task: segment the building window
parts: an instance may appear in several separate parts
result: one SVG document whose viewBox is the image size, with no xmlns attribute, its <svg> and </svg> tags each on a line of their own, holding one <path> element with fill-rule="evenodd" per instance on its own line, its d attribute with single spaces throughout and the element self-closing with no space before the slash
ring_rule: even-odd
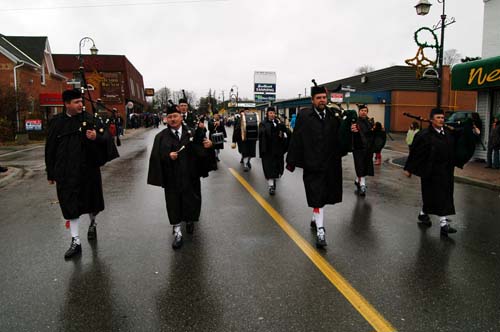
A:
<svg viewBox="0 0 500 332">
<path fill-rule="evenodd" d="M 135 94 L 135 89 L 134 80 L 133 82 L 132 78 L 130 78 L 130 84 L 131 96 L 133 96 L 134 98 Z"/>
<path fill-rule="evenodd" d="M 46 84 L 45 69 L 45 65 L 42 65 L 41 72 L 41 84 L 44 85 Z"/>
</svg>

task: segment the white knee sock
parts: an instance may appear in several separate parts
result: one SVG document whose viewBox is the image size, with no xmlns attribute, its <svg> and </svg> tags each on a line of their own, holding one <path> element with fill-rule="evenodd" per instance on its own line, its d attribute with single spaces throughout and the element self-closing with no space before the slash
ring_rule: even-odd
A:
<svg viewBox="0 0 500 332">
<path fill-rule="evenodd" d="M 366 177 L 360 177 L 360 185 L 362 186 L 366 186 Z"/>
<path fill-rule="evenodd" d="M 442 227 L 447 225 L 448 223 L 446 216 L 441 216 L 439 217 L 440 221 L 440 226 Z"/>
<path fill-rule="evenodd" d="M 317 208 L 313 209 L 313 219 L 314 219 L 316 223 L 317 229 L 324 227 L 324 208 Z"/>
<path fill-rule="evenodd" d="M 79 234 L 79 218 L 74 219 L 69 220 L 70 222 L 70 229 L 72 238 L 75 238 L 75 240 L 78 244 L 80 243 Z"/>
<path fill-rule="evenodd" d="M 174 229 L 174 235 L 178 235 L 177 234 L 181 236 L 182 236 L 181 228 L 181 224 L 175 224 L 177 225 L 173 225 Z"/>
<path fill-rule="evenodd" d="M 269 179 L 267 180 L 268 184 L 269 187 L 274 186 L 274 180 L 273 179 Z"/>
</svg>

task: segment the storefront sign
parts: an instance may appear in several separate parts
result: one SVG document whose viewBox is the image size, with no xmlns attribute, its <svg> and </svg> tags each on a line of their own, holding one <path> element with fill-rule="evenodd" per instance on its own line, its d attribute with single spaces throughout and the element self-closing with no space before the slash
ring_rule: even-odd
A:
<svg viewBox="0 0 500 332">
<path fill-rule="evenodd" d="M 263 102 L 272 102 L 276 100 L 276 95 L 272 94 L 274 95 L 259 94 L 255 94 L 255 101 L 256 103 Z"/>
<path fill-rule="evenodd" d="M 257 92 L 268 93 L 276 93 L 276 84 L 264 83 L 255 83 L 254 86 L 254 90 L 257 94 Z"/>
<path fill-rule="evenodd" d="M 276 72 L 256 71 L 254 73 L 254 97 L 256 102 L 265 102 L 272 101 L 276 100 Z"/>
<path fill-rule="evenodd" d="M 256 106 L 256 104 L 255 103 L 241 102 L 237 104 L 237 107 L 244 108 L 255 108 Z"/>
<path fill-rule="evenodd" d="M 479 60 L 473 61 L 455 65 L 452 70 L 452 90 L 476 90 L 485 88 L 500 87 L 500 56 Z"/>
<path fill-rule="evenodd" d="M 101 74 L 103 78 L 101 82 L 101 98 L 104 103 L 121 103 L 123 94 L 122 83 L 122 76 L 121 72 L 102 72 Z"/>
</svg>

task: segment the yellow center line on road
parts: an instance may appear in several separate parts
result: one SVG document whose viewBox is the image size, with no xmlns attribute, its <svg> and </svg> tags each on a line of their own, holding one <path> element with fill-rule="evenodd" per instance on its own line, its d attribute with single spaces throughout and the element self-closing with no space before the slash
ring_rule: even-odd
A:
<svg viewBox="0 0 500 332">
<path fill-rule="evenodd" d="M 328 261 L 319 254 L 317 250 L 310 245 L 274 208 L 261 196 L 256 192 L 250 184 L 233 169 L 229 167 L 229 170 L 232 174 L 284 231 L 298 246 L 304 253 L 316 266 L 324 275 L 340 292 L 353 306 L 377 332 L 392 332 L 396 330 L 388 321 L 384 319 L 378 311 L 358 292 L 354 289 L 344 277 L 332 267 Z"/>
</svg>

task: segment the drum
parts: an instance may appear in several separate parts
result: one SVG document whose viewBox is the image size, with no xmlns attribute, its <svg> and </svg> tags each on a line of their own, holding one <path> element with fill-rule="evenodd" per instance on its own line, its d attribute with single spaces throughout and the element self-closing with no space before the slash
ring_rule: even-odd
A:
<svg viewBox="0 0 500 332">
<path fill-rule="evenodd" d="M 225 143 L 224 142 L 224 137 L 223 133 L 215 133 L 211 135 L 211 139 L 213 144 L 216 145 Z"/>
<path fill-rule="evenodd" d="M 244 116 L 242 116 L 241 123 L 241 130 L 242 140 L 245 141 L 254 141 L 258 140 L 258 132 L 259 118 L 258 113 L 254 112 L 250 112 L 252 113 L 244 113 Z"/>
</svg>

